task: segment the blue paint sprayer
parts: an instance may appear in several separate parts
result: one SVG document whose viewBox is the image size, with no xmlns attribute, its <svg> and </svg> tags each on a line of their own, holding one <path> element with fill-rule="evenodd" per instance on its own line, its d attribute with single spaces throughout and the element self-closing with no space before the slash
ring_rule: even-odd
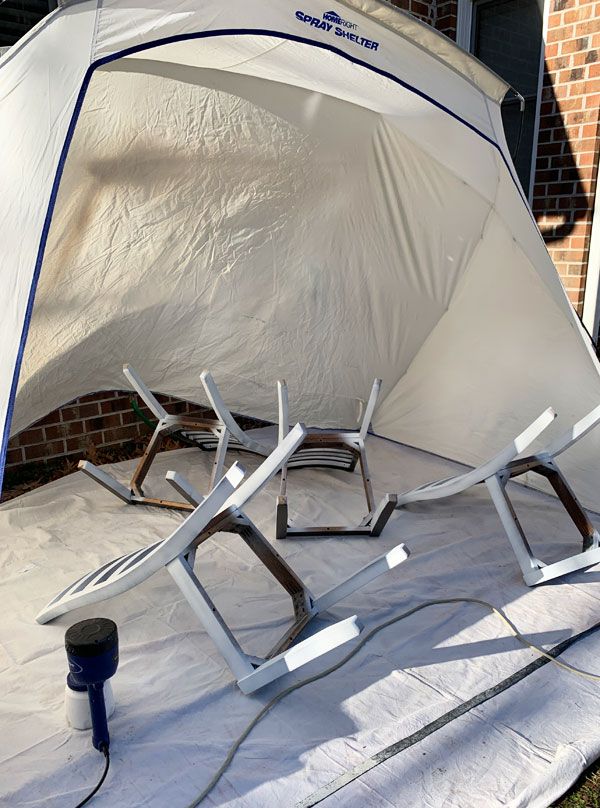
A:
<svg viewBox="0 0 600 808">
<path fill-rule="evenodd" d="M 114 709 L 114 699 L 109 680 L 117 670 L 119 659 L 117 626 L 112 620 L 104 618 L 91 618 L 77 623 L 70 627 L 65 634 L 65 645 L 69 668 L 66 690 L 66 711 L 69 724 L 76 729 L 85 729 L 92 728 L 92 745 L 104 754 L 106 763 L 102 778 L 92 793 L 79 804 L 78 808 L 88 802 L 102 785 L 108 771 L 110 738 L 108 727 L 108 720 Z"/>
</svg>

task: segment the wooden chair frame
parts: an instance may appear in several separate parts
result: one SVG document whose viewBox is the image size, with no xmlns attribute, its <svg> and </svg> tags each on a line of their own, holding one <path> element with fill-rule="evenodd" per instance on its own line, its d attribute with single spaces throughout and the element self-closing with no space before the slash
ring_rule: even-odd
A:
<svg viewBox="0 0 600 808">
<path fill-rule="evenodd" d="M 112 475 L 88 461 L 79 461 L 78 468 L 104 488 L 128 504 L 141 504 L 185 511 L 194 510 L 189 502 L 169 500 L 146 496 L 143 490 L 143 485 L 152 464 L 166 437 L 176 432 L 181 433 L 185 439 L 204 451 L 216 450 L 211 475 L 209 491 L 213 488 L 223 473 L 226 452 L 229 444 L 235 442 L 235 449 L 267 455 L 262 451 L 258 452 L 248 445 L 238 445 L 238 441 L 232 441 L 226 426 L 219 419 L 197 418 L 169 414 L 130 365 L 124 364 L 123 373 L 158 421 L 154 431 L 142 456 L 135 467 L 128 487 L 116 480 Z"/>
</svg>

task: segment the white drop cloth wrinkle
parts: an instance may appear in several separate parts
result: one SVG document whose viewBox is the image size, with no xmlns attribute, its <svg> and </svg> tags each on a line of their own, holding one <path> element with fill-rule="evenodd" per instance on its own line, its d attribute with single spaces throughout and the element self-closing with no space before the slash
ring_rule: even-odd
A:
<svg viewBox="0 0 600 808">
<path fill-rule="evenodd" d="M 0 607 L 4 616 L 0 628 L 0 791 L 8 805 L 57 807 L 76 802 L 96 780 L 100 761 L 87 733 L 70 732 L 63 718 L 64 630 L 75 621 L 95 613 L 116 619 L 121 635 L 121 664 L 113 683 L 118 708 L 111 723 L 113 761 L 110 775 L 96 799 L 97 806 L 187 806 L 222 762 L 231 743 L 277 689 L 275 685 L 246 698 L 234 686 L 231 674 L 167 576 L 161 573 L 127 594 L 40 627 L 33 621 L 38 609 L 68 583 L 96 565 L 168 534 L 181 515 L 121 504 L 77 473 L 0 507 Z M 468 605 L 428 609 L 382 632 L 338 672 L 288 697 L 252 732 L 206 805 L 246 808 L 290 806 L 375 752 L 404 737 L 529 663 L 536 656 L 508 635 L 496 618 Z M 600 702 L 597 685 L 549 665 L 382 765 L 327 800 L 326 805 L 443 806 L 447 808 L 548 805 L 598 753 L 594 744 Z M 396 512 L 379 539 L 292 540 L 278 543 L 277 549 L 317 592 L 402 539 L 412 550 L 408 563 L 343 602 L 333 613 L 339 618 L 358 612 L 367 629 L 418 603 L 436 597 L 479 596 L 502 608 L 532 642 L 549 647 L 597 622 L 600 605 L 600 576 L 596 568 L 534 590 L 527 590 L 485 490 L 476 488 L 465 495 Z M 244 647 L 259 655 L 279 636 L 290 603 L 241 542 L 219 535 L 200 548 L 197 572 Z M 457 467 L 428 454 L 369 437 L 368 448 L 376 492 L 399 490 L 451 473 Z M 309 519 L 344 507 L 361 509 L 360 475 L 303 470 L 288 476 L 300 512 Z M 577 543 L 568 520 L 549 496 L 514 485 L 513 498 L 534 546 L 550 560 Z M 210 457 L 190 448 L 161 454 L 153 467 L 149 490 L 166 491 L 163 474 L 174 466 L 203 491 L 209 478 Z M 564 660 L 596 673 L 599 639 L 592 635 L 564 653 Z M 251 504 L 250 515 L 268 535 L 272 535 L 276 481 Z M 341 650 L 296 678 L 321 670 L 349 649 Z M 123 462 L 110 469 L 125 480 L 131 464 Z M 252 469 L 256 460 L 244 455 L 245 464 Z"/>
</svg>

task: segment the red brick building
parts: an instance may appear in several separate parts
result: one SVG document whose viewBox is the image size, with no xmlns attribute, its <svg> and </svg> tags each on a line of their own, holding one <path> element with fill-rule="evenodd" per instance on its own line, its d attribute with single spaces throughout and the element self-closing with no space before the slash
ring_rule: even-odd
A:
<svg viewBox="0 0 600 808">
<path fill-rule="evenodd" d="M 593 338 L 598 338 L 600 322 L 600 206 L 595 206 L 600 143 L 600 0 L 395 0 L 394 4 L 432 26 L 468 50 L 506 79 L 526 100 L 522 117 L 518 100 L 506 100 L 503 111 L 507 137 L 522 184 L 569 297 Z M 8 447 L 7 470 L 43 458 L 66 456 L 79 457 L 92 446 L 112 446 L 139 436 L 147 428 L 131 410 L 129 394 L 110 391 L 80 399 L 54 412 L 13 439 Z M 180 402 L 174 406 L 189 411 L 190 405 Z M 3 19 L 0 5 L 0 29 Z"/>
</svg>

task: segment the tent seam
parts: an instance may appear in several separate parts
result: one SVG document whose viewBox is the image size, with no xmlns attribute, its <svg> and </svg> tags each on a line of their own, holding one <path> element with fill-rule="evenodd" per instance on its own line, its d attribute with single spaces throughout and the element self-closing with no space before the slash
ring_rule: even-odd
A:
<svg viewBox="0 0 600 808">
<path fill-rule="evenodd" d="M 458 291 L 464 284 L 464 280 L 470 271 L 473 260 L 481 245 L 489 223 L 491 215 L 494 210 L 498 191 L 499 182 L 493 202 L 487 202 L 490 206 L 486 215 L 481 231 L 480 237 L 474 245 L 470 255 L 466 262 L 465 267 L 454 290 L 449 304 L 444 312 L 421 344 L 419 349 L 413 357 L 404 371 L 396 380 L 386 396 L 382 399 L 378 410 L 380 410 L 382 405 L 392 394 L 410 370 L 415 361 L 421 352 L 430 341 L 440 325 L 449 313 L 452 306 L 452 302 Z M 450 458 L 444 458 L 460 463 L 463 461 L 457 461 Z"/>
<path fill-rule="evenodd" d="M 90 64 L 94 63 L 94 56 L 96 51 L 97 39 L 100 21 L 100 12 L 103 6 L 103 0 L 97 0 L 94 27 L 90 45 Z M 492 127 L 492 131 L 494 131 L 493 126 Z"/>
</svg>

